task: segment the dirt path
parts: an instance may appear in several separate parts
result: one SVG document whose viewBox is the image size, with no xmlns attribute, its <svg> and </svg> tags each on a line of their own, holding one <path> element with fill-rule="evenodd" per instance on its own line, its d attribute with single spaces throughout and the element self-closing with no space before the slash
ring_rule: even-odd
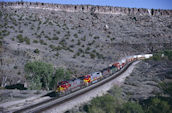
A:
<svg viewBox="0 0 172 113">
<path fill-rule="evenodd" d="M 67 102 L 61 104 L 46 111 L 43 112 L 46 113 L 62 113 L 66 111 L 67 110 L 72 109 L 72 108 L 80 105 L 89 101 L 93 98 L 97 96 L 102 96 L 102 95 L 107 93 L 107 91 L 115 85 L 118 85 L 119 86 L 123 84 L 125 80 L 125 78 L 131 74 L 135 66 L 139 61 L 138 61 L 134 63 L 125 71 L 125 72 L 115 79 L 97 88 L 86 93 L 71 100 Z"/>
</svg>

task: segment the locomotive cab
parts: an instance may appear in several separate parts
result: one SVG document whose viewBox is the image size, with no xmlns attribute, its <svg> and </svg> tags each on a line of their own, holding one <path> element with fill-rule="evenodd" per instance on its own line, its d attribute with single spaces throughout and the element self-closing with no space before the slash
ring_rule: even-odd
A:
<svg viewBox="0 0 172 113">
<path fill-rule="evenodd" d="M 70 85 L 68 81 L 62 81 L 58 83 L 56 92 L 65 92 L 71 85 L 71 83 Z"/>
</svg>

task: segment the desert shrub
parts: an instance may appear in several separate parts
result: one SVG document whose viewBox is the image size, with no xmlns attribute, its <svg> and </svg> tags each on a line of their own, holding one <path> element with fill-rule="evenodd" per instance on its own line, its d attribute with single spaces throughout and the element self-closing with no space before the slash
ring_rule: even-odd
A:
<svg viewBox="0 0 172 113">
<path fill-rule="evenodd" d="M 172 97 L 172 82 L 168 82 L 168 83 L 163 82 L 159 84 L 159 85 L 164 92 L 165 94 L 170 95 L 171 99 Z M 169 74 L 172 74 L 172 72 L 169 72 Z"/>
<path fill-rule="evenodd" d="M 60 31 L 55 32 L 58 34 L 60 34 Z"/>
<path fill-rule="evenodd" d="M 14 69 L 17 69 L 19 67 L 15 66 L 14 65 Z"/>
<path fill-rule="evenodd" d="M 81 45 L 81 43 L 79 39 L 78 40 L 77 45 Z"/>
<path fill-rule="evenodd" d="M 39 49 L 35 49 L 34 52 L 35 53 L 39 54 L 40 50 L 39 52 Z"/>
<path fill-rule="evenodd" d="M 17 38 L 19 42 L 20 43 L 24 42 L 24 38 L 23 38 L 22 34 L 18 34 L 20 35 L 17 35 Z"/>
<path fill-rule="evenodd" d="M 2 45 L 2 41 L 0 41 L 0 48 Z"/>
<path fill-rule="evenodd" d="M 43 41 L 45 40 L 40 40 L 40 44 L 42 45 L 46 45 L 48 44 Z"/>
<path fill-rule="evenodd" d="M 101 37 L 97 36 L 94 36 L 94 39 L 99 39 Z"/>
<path fill-rule="evenodd" d="M 90 54 L 90 58 L 94 59 L 96 57 L 95 54 L 91 53 Z"/>
<path fill-rule="evenodd" d="M 0 40 L 3 39 L 2 35 L 1 37 L 0 35 Z"/>
<path fill-rule="evenodd" d="M 162 59 L 161 55 L 163 54 L 159 53 L 155 53 L 152 58 L 153 60 L 157 61 Z"/>
<path fill-rule="evenodd" d="M 101 54 L 97 52 L 96 51 L 97 58 L 100 59 L 104 59 L 104 58 L 103 54 Z"/>
<path fill-rule="evenodd" d="M 33 40 L 33 43 L 38 43 L 38 41 L 37 40 Z"/>
<path fill-rule="evenodd" d="M 74 42 L 74 39 L 70 40 L 73 42 Z"/>
<path fill-rule="evenodd" d="M 84 51 L 80 48 L 77 50 L 82 53 Z"/>
<path fill-rule="evenodd" d="M 13 38 L 10 39 L 13 41 L 15 41 L 15 39 Z"/>
<path fill-rule="evenodd" d="M 53 72 L 54 70 L 52 65 L 50 64 L 39 61 L 35 61 L 33 62 L 29 62 L 25 65 L 24 69 L 27 74 L 26 78 L 30 83 L 30 89 L 49 89 L 49 85 L 52 80 Z"/>
<path fill-rule="evenodd" d="M 78 35 L 76 34 L 72 35 L 76 38 L 78 38 Z"/>
<path fill-rule="evenodd" d="M 164 55 L 168 57 L 169 60 L 172 60 L 172 50 L 166 50 L 165 52 L 164 50 Z"/>
<path fill-rule="evenodd" d="M 168 60 L 172 60 L 172 50 L 164 50 L 166 51 L 161 51 L 152 55 L 154 56 L 150 59 L 152 59 L 158 61 L 158 60 L 162 60 L 164 57 L 167 58 Z M 164 56 L 163 58 L 162 56 L 163 54 Z"/>
<path fill-rule="evenodd" d="M 65 45 L 66 47 L 66 42 L 63 38 L 59 43 L 60 45 L 64 47 Z"/>
<path fill-rule="evenodd" d="M 29 46 L 30 42 L 30 39 L 28 37 L 24 37 L 26 38 L 24 39 L 27 45 L 28 44 Z"/>
<path fill-rule="evenodd" d="M 115 40 L 115 38 L 111 38 L 111 41 Z"/>
<path fill-rule="evenodd" d="M 56 56 L 58 57 L 59 55 L 58 51 L 55 55 Z"/>
<path fill-rule="evenodd" d="M 80 56 L 80 52 L 79 51 L 75 54 L 78 56 Z"/>
<path fill-rule="evenodd" d="M 55 50 L 57 48 L 53 45 L 49 45 L 49 47 L 53 50 Z"/>
<path fill-rule="evenodd" d="M 82 41 L 86 41 L 86 37 L 85 34 L 83 38 L 81 38 Z"/>
<path fill-rule="evenodd" d="M 53 37 L 52 40 L 58 40 L 60 38 L 56 36 L 57 37 Z"/>
</svg>

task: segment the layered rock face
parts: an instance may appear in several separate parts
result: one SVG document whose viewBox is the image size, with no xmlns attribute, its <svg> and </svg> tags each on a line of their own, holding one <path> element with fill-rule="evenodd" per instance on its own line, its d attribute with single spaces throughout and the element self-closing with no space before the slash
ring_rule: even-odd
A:
<svg viewBox="0 0 172 113">
<path fill-rule="evenodd" d="M 23 7 L 32 7 L 44 9 L 58 10 L 62 11 L 77 12 L 93 12 L 98 13 L 115 14 L 125 14 L 136 15 L 134 14 L 143 15 L 151 15 L 155 16 L 160 15 L 172 15 L 172 11 L 170 10 L 151 9 L 137 8 L 127 8 L 117 7 L 103 6 L 99 6 L 83 5 L 69 5 L 53 4 L 44 3 L 34 2 L 36 3 L 32 2 L 0 2 L 1 6 L 8 6 Z"/>
<path fill-rule="evenodd" d="M 172 49 L 172 19 L 171 10 L 153 10 L 129 8 L 107 7 L 100 6 L 80 5 L 76 6 L 72 5 L 46 4 L 42 3 L 16 2 L 12 3 L 4 2 L 0 2 L 0 40 L 2 44 L 0 47 L 0 84 L 6 85 L 18 83 L 25 83 L 24 65 L 29 61 L 39 60 L 45 62 L 53 64 L 55 68 L 60 67 L 66 68 L 74 72 L 73 76 L 77 76 L 86 74 L 103 69 L 115 61 L 121 58 L 129 55 L 155 52 L 161 50 Z"/>
</svg>

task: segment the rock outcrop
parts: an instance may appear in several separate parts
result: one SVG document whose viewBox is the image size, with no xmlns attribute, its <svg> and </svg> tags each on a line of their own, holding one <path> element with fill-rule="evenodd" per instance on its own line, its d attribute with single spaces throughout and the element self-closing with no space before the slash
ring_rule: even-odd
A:
<svg viewBox="0 0 172 113">
<path fill-rule="evenodd" d="M 161 15 L 172 15 L 172 10 L 168 10 L 154 9 L 135 8 L 129 8 L 117 7 L 105 6 L 101 6 L 85 5 L 69 5 L 53 4 L 46 3 L 32 2 L 0 2 L 1 7 L 5 7 L 9 6 L 14 7 L 28 7 L 32 8 L 32 7 L 44 9 L 55 10 L 61 11 L 76 12 L 92 12 L 92 11 L 96 13 L 113 14 L 121 14 L 136 15 L 134 14 L 141 15 L 150 15 L 154 16 Z"/>
</svg>

